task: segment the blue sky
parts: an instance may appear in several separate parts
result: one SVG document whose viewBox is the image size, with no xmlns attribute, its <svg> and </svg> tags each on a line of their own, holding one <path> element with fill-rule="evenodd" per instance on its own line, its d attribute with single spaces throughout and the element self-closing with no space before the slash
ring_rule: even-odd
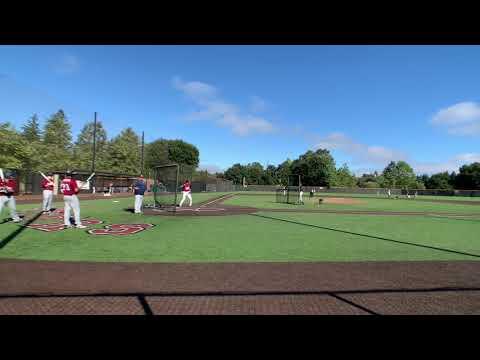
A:
<svg viewBox="0 0 480 360">
<path fill-rule="evenodd" d="M 96 110 L 110 137 L 116 136 L 124 127 L 131 126 L 140 134 L 145 131 L 146 142 L 162 138 L 181 138 L 196 145 L 200 151 L 202 168 L 225 169 L 235 163 L 258 162 L 277 165 L 287 158 L 294 158 L 308 150 L 320 147 L 330 149 L 339 167 L 345 162 L 356 172 L 380 170 L 391 160 L 407 160 L 418 173 L 457 170 L 459 165 L 480 160 L 480 46 L 261 46 L 0 46 L 0 121 L 10 121 L 18 128 L 35 112 L 42 122 L 60 108 L 64 109 L 73 126 L 74 137 Z"/>
</svg>

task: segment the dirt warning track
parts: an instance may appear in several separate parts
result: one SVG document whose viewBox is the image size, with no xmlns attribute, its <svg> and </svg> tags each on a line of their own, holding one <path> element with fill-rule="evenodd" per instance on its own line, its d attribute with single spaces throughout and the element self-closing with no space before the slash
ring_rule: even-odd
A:
<svg viewBox="0 0 480 360">
<path fill-rule="evenodd" d="M 0 260 L 0 277 L 5 280 L 0 283 L 0 314 L 132 314 L 141 315 L 184 314 L 290 314 L 371 315 L 394 314 L 480 314 L 480 281 L 478 276 L 480 261 L 442 262 L 387 262 L 263 263 L 186 263 L 108 263 L 33 261 L 11 260 Z"/>
</svg>

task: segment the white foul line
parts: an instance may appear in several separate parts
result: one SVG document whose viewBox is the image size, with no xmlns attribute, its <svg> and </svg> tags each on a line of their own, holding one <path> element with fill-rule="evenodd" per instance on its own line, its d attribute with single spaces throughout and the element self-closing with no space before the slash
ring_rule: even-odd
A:
<svg viewBox="0 0 480 360">
<path fill-rule="evenodd" d="M 230 194 L 226 195 L 222 197 L 218 198 L 214 200 L 204 204 L 200 206 L 200 208 L 204 207 L 212 203 L 219 201 L 228 196 L 230 196 Z"/>
</svg>

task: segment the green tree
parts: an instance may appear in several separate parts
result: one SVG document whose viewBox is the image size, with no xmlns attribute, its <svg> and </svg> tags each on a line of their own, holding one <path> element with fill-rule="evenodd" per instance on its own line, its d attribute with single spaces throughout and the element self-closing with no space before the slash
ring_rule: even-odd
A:
<svg viewBox="0 0 480 360">
<path fill-rule="evenodd" d="M 396 168 L 396 163 L 392 160 L 385 168 L 382 173 L 383 179 L 384 179 L 383 184 L 384 187 L 389 188 L 395 188 L 396 186 L 397 179 Z"/>
<path fill-rule="evenodd" d="M 197 147 L 193 145 L 182 140 L 168 140 L 167 144 L 168 146 L 168 158 L 170 162 L 176 163 L 180 165 L 179 173 L 182 178 L 189 178 L 191 179 L 199 163 L 199 151 Z"/>
<path fill-rule="evenodd" d="M 199 150 L 193 145 L 186 142 L 182 140 L 167 140 L 168 148 L 168 159 L 175 163 L 197 167 L 199 163 Z"/>
<path fill-rule="evenodd" d="M 302 184 L 308 186 L 332 186 L 335 182 L 336 173 L 335 162 L 329 151 L 324 149 L 318 149 L 316 152 L 308 151 L 292 162 L 291 169 L 293 175 L 302 175 Z"/>
<path fill-rule="evenodd" d="M 372 174 L 362 174 L 362 176 L 358 178 L 357 179 L 357 186 L 361 188 L 381 188 L 384 181 L 383 176 L 379 175 L 376 171 Z"/>
<path fill-rule="evenodd" d="M 353 173 L 348 168 L 347 164 L 343 164 L 343 166 L 338 169 L 337 169 L 336 173 L 335 182 L 335 186 L 344 187 L 355 187 L 357 182 L 357 180 Z"/>
<path fill-rule="evenodd" d="M 119 135 L 112 139 L 108 146 L 108 151 L 107 149 L 108 156 L 106 161 L 108 162 L 111 172 L 126 174 L 139 174 L 141 166 L 140 161 L 141 161 L 140 154 L 140 138 L 130 127 L 123 130 Z"/>
<path fill-rule="evenodd" d="M 248 184 L 263 185 L 264 185 L 263 179 L 264 171 L 263 166 L 258 162 L 253 162 L 255 163 L 247 164 L 246 167 L 246 180 Z"/>
<path fill-rule="evenodd" d="M 20 134 L 16 130 L 10 123 L 0 123 L 0 168 L 19 169 L 23 169 L 28 168 L 31 160 L 34 154 L 34 147 Z"/>
<path fill-rule="evenodd" d="M 431 189 L 442 189 L 449 190 L 453 189 L 453 184 L 450 183 L 451 179 L 451 178 L 448 172 L 442 172 L 440 173 L 434 174 L 428 178 L 428 179 L 425 183 L 426 188 Z"/>
<path fill-rule="evenodd" d="M 474 163 L 460 167 L 459 172 L 456 177 L 455 182 L 456 188 L 460 189 L 471 190 L 476 190 L 480 189 L 480 162 L 474 162 Z"/>
<path fill-rule="evenodd" d="M 39 123 L 38 118 L 35 113 L 26 123 L 22 128 L 21 135 L 28 145 L 27 145 L 30 149 L 31 156 L 23 162 L 23 169 L 32 171 L 34 170 L 38 170 L 38 168 L 43 162 L 43 157 L 46 152 L 46 148 L 42 142 L 42 136 Z"/>
<path fill-rule="evenodd" d="M 397 177 L 398 175 L 397 183 L 399 186 L 406 189 L 415 187 L 416 185 L 416 176 L 412 168 L 409 164 L 404 161 L 398 161 L 397 164 Z"/>
<path fill-rule="evenodd" d="M 283 185 L 287 185 L 288 183 L 288 178 L 292 173 L 291 167 L 292 165 L 292 160 L 288 159 L 282 163 L 277 167 L 276 171 L 276 175 L 277 183 Z"/>
<path fill-rule="evenodd" d="M 43 143 L 45 146 L 42 155 L 42 167 L 46 170 L 60 170 L 71 169 L 74 165 L 72 161 L 71 127 L 62 109 L 59 111 L 51 116 L 46 122 L 44 130 L 44 139 Z"/>
<path fill-rule="evenodd" d="M 263 179 L 263 183 L 266 185 L 273 185 L 278 184 L 278 181 L 276 171 L 276 167 L 273 165 L 268 165 L 265 170 L 264 172 Z"/>
<path fill-rule="evenodd" d="M 145 164 L 146 168 L 151 169 L 158 165 L 175 163 L 180 165 L 180 176 L 190 178 L 194 175 L 195 170 L 199 163 L 199 150 L 193 145 L 182 140 L 175 140 L 159 139 L 146 145 L 145 152 Z"/>
<path fill-rule="evenodd" d="M 152 170 L 156 166 L 168 164 L 170 163 L 169 159 L 168 144 L 168 140 L 164 139 L 159 139 L 145 145 L 145 167 Z"/>
<path fill-rule="evenodd" d="M 428 186 L 429 180 L 430 178 L 428 174 L 422 174 L 421 176 L 417 176 L 417 182 L 421 183 L 425 184 L 424 185 L 427 189 L 429 188 Z"/>
<path fill-rule="evenodd" d="M 40 126 L 38 121 L 38 117 L 35 113 L 27 122 L 22 128 L 22 134 L 25 139 L 30 142 L 40 142 L 41 140 L 41 133 Z"/>
<path fill-rule="evenodd" d="M 234 182 L 234 184 L 242 184 L 243 182 L 243 177 L 247 177 L 248 173 L 246 167 L 238 163 L 236 163 L 225 171 L 224 174 L 225 179 L 230 180 Z"/>
<path fill-rule="evenodd" d="M 73 149 L 73 155 L 75 167 L 79 169 L 90 169 L 92 165 L 93 153 L 94 127 L 94 122 L 88 122 L 83 128 L 78 136 L 77 140 Z M 95 169 L 105 170 L 109 168 L 107 151 L 108 145 L 107 133 L 101 122 L 97 120 L 95 138 Z"/>
<path fill-rule="evenodd" d="M 391 161 L 384 170 L 382 174 L 384 180 L 383 185 L 384 187 L 395 188 L 401 188 L 406 189 L 416 187 L 416 177 L 413 170 L 409 164 L 404 161 L 399 161 L 397 162 Z"/>
</svg>

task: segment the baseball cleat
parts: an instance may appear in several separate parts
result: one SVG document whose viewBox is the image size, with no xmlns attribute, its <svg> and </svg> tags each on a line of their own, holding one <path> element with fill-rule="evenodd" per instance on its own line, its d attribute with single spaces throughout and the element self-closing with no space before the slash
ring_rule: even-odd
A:
<svg viewBox="0 0 480 360">
<path fill-rule="evenodd" d="M 80 229 L 84 229 L 88 227 L 84 225 L 76 225 L 76 228 Z"/>
<path fill-rule="evenodd" d="M 68 229 L 74 227 L 71 225 L 64 225 L 64 229 Z"/>
</svg>

